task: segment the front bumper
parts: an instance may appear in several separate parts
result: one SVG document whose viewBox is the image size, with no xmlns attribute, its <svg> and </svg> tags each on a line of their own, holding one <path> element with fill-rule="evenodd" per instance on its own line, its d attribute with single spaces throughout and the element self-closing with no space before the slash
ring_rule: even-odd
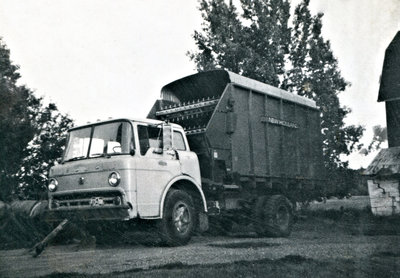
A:
<svg viewBox="0 0 400 278">
<path fill-rule="evenodd" d="M 55 221 L 59 221 L 66 218 L 72 220 L 88 221 L 91 220 L 126 220 L 130 219 L 130 211 L 132 210 L 132 206 L 127 201 L 124 192 L 120 190 L 97 190 L 91 191 L 85 190 L 83 191 L 69 191 L 52 194 L 49 199 L 49 208 L 46 219 L 50 222 Z"/>
</svg>

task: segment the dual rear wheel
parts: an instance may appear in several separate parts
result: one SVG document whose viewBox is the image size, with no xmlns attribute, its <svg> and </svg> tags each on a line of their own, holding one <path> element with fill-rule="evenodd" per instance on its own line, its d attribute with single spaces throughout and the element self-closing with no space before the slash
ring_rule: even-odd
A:
<svg viewBox="0 0 400 278">
<path fill-rule="evenodd" d="M 158 223 L 158 230 L 163 243 L 169 246 L 179 246 L 187 244 L 191 238 L 196 226 L 196 212 L 193 201 L 190 195 L 184 191 L 180 190 L 171 190 L 167 195 L 164 206 L 164 216 Z M 293 221 L 292 206 L 289 200 L 284 195 L 272 195 L 270 196 L 260 196 L 257 200 L 254 212 L 254 217 L 255 229 L 258 235 L 263 236 L 282 237 L 286 237 L 290 235 Z"/>
<path fill-rule="evenodd" d="M 292 207 L 290 202 L 285 196 L 281 195 L 273 195 L 269 196 L 260 196 L 257 200 L 255 210 L 254 209 L 255 214 L 254 218 L 255 222 L 255 227 L 257 234 L 261 236 L 282 237 L 286 237 L 290 235 L 292 227 L 293 220 Z"/>
</svg>

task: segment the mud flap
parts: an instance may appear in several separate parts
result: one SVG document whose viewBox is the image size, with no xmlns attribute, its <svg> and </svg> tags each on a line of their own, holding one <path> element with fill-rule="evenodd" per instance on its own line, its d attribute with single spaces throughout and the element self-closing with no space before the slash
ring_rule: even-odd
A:
<svg viewBox="0 0 400 278">
<path fill-rule="evenodd" d="M 198 221 L 199 219 L 198 226 L 198 232 L 202 233 L 207 231 L 209 228 L 209 222 L 208 215 L 206 213 L 202 212 L 201 211 L 198 215 Z"/>
</svg>

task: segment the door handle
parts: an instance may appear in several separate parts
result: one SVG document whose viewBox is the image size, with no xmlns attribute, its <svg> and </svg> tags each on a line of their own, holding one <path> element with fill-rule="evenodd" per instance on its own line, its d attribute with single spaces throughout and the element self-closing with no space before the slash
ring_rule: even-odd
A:
<svg viewBox="0 0 400 278">
<path fill-rule="evenodd" d="M 166 154 L 171 156 L 172 157 L 177 159 L 178 161 L 179 159 L 179 155 L 177 151 L 175 150 L 168 150 L 167 149 Z"/>
<path fill-rule="evenodd" d="M 161 160 L 157 163 L 161 166 L 167 166 L 167 162 Z"/>
<path fill-rule="evenodd" d="M 168 150 L 167 149 L 166 154 L 171 156 L 175 156 L 175 151 L 173 150 Z"/>
</svg>

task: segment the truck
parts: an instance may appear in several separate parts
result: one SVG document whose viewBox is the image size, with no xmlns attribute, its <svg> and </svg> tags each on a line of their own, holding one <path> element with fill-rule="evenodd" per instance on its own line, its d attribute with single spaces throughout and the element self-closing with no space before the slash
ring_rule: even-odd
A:
<svg viewBox="0 0 400 278">
<path fill-rule="evenodd" d="M 146 119 L 111 119 L 69 129 L 66 147 L 61 163 L 51 168 L 49 172 L 48 195 L 49 206 L 47 215 L 48 221 L 58 221 L 65 218 L 72 219 L 109 221 L 137 220 L 150 221 L 156 224 L 162 241 L 169 246 L 185 245 L 195 231 L 205 231 L 211 223 L 220 222 L 226 228 L 234 223 L 252 225 L 259 236 L 289 236 L 293 222 L 294 203 L 323 188 L 325 183 L 319 111 L 314 101 L 223 69 L 194 74 L 177 80 L 164 86 L 161 91 L 161 98 L 155 102 Z"/>
</svg>

